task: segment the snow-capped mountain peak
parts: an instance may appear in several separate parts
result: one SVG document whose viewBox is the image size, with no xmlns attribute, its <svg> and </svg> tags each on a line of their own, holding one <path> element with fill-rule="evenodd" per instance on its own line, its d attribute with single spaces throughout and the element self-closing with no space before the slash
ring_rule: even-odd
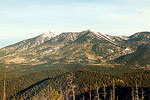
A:
<svg viewBox="0 0 150 100">
<path fill-rule="evenodd" d="M 49 39 L 57 35 L 59 33 L 55 32 L 54 32 L 50 30 L 47 32 L 45 32 L 41 34 L 42 38 L 45 38 L 43 39 L 48 38 Z"/>
</svg>

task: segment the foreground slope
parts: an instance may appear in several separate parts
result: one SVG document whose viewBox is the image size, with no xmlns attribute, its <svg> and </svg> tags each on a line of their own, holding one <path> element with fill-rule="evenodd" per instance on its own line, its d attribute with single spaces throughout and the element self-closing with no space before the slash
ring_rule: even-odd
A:
<svg viewBox="0 0 150 100">
<path fill-rule="evenodd" d="M 89 94 L 90 86 L 93 91 L 95 90 L 97 89 L 97 86 L 101 88 L 102 89 L 104 85 L 106 85 L 108 98 L 109 97 L 110 91 L 112 84 L 112 80 L 115 79 L 116 93 L 117 97 L 118 95 L 120 99 L 119 100 L 129 100 L 130 97 L 131 99 L 131 88 L 134 88 L 136 81 L 139 88 L 142 87 L 147 88 L 145 92 L 145 97 L 150 95 L 148 95 L 148 94 L 150 90 L 149 89 L 150 83 L 149 85 L 150 77 L 149 75 L 150 71 L 137 71 L 129 73 L 115 74 L 108 74 L 100 73 L 92 71 L 82 70 L 78 70 L 69 72 L 64 70 L 48 70 L 46 71 L 31 73 L 30 74 L 19 77 L 15 77 L 11 79 L 9 77 L 8 80 L 7 85 L 8 87 L 6 91 L 7 91 L 7 96 L 8 100 L 10 100 L 10 97 L 14 98 L 15 96 L 16 98 L 16 100 L 21 100 L 18 98 L 22 97 L 26 100 L 28 100 L 35 96 L 43 90 L 49 88 L 46 86 L 51 86 L 53 90 L 54 89 L 58 91 L 63 91 L 60 93 L 64 93 L 64 96 L 66 96 L 65 94 L 69 86 L 69 82 L 70 82 L 68 78 L 69 75 L 73 75 L 73 83 L 76 87 L 75 91 L 76 97 L 85 96 L 85 98 L 88 94 L 88 96 L 87 100 L 89 99 Z M 3 96 L 3 89 L 4 88 L 0 87 L 0 100 Z M 93 92 L 91 96 L 95 96 L 95 93 Z M 3 80 L 1 80 L 0 83 L 3 84 Z M 124 88 L 126 91 L 127 88 L 127 92 L 124 92 Z M 123 88 L 119 88 L 119 87 L 123 87 Z M 87 93 L 87 95 L 84 94 Z M 95 98 L 91 99 L 93 100 Z"/>
</svg>

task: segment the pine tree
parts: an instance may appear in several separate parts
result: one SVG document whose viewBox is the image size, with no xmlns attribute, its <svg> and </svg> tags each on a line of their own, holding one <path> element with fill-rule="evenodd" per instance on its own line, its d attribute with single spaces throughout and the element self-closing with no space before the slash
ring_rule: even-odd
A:
<svg viewBox="0 0 150 100">
<path fill-rule="evenodd" d="M 142 87 L 142 96 L 141 100 L 144 100 L 144 92 Z"/>
<path fill-rule="evenodd" d="M 62 96 L 62 100 L 64 100 L 64 93 L 62 87 L 60 85 L 60 93 Z"/>
<path fill-rule="evenodd" d="M 90 90 L 89 97 L 90 95 L 90 100 L 92 100 L 91 89 L 91 84 L 90 86 Z"/>
<path fill-rule="evenodd" d="M 132 100 L 135 100 L 134 92 L 134 88 L 132 88 Z"/>
<path fill-rule="evenodd" d="M 110 100 L 113 100 L 113 90 L 110 90 Z"/>
<path fill-rule="evenodd" d="M 65 91 L 66 100 L 69 100 L 69 90 L 68 87 Z"/>
<path fill-rule="evenodd" d="M 22 96 L 21 96 L 20 100 L 24 100 Z"/>
<path fill-rule="evenodd" d="M 73 100 L 76 100 L 75 95 L 75 90 L 76 86 L 77 85 L 73 84 L 74 78 L 75 78 L 73 73 L 71 72 L 72 73 L 68 75 L 67 78 L 69 86 L 70 91 L 71 90 L 73 98 Z M 69 94 L 69 93 L 68 92 L 68 94 Z"/>
<path fill-rule="evenodd" d="M 7 70 L 8 66 L 6 66 L 4 77 L 4 83 L 3 96 L 3 100 L 6 100 L 6 78 Z"/>
<path fill-rule="evenodd" d="M 61 100 L 62 99 L 62 95 L 57 92 L 59 91 L 53 90 L 50 92 L 50 96 L 49 99 L 52 100 Z"/>
<path fill-rule="evenodd" d="M 106 85 L 104 83 L 103 87 L 104 85 L 103 90 L 103 91 L 104 95 L 103 93 L 104 99 L 105 100 L 106 98 Z"/>
<path fill-rule="evenodd" d="M 116 100 L 120 100 L 118 98 L 118 95 Z"/>
<path fill-rule="evenodd" d="M 83 94 L 82 100 L 85 100 L 85 96 Z"/>
<path fill-rule="evenodd" d="M 96 92 L 95 95 L 96 93 L 95 99 L 100 100 L 99 89 L 101 89 L 97 86 Z"/>
<path fill-rule="evenodd" d="M 16 100 L 14 95 L 12 99 L 12 100 Z"/>
<path fill-rule="evenodd" d="M 6 83 L 4 78 L 4 83 L 3 96 L 3 100 L 6 100 Z"/>
<path fill-rule="evenodd" d="M 72 86 L 72 90 L 73 96 L 73 100 L 76 100 L 75 95 L 75 87 L 77 86 L 73 85 Z"/>
<path fill-rule="evenodd" d="M 115 80 L 113 78 L 113 100 L 115 100 Z"/>
<path fill-rule="evenodd" d="M 136 96 L 135 100 L 139 100 L 138 91 L 138 86 L 136 82 L 136 89 L 135 93 L 136 91 L 136 95 L 135 98 Z"/>
</svg>

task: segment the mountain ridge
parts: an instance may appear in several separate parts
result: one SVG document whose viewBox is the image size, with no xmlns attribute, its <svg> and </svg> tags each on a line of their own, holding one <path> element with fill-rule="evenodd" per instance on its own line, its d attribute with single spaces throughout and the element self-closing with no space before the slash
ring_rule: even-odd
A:
<svg viewBox="0 0 150 100">
<path fill-rule="evenodd" d="M 139 66 L 145 67 L 143 66 L 148 67 L 150 66 L 149 60 L 150 56 L 149 51 L 150 53 L 150 44 L 143 44 L 141 45 L 137 48 L 136 52 L 123 56 L 120 57 L 115 60 L 116 62 L 120 63 L 124 63 L 126 65 L 131 65 L 135 67 L 141 67 Z"/>
<path fill-rule="evenodd" d="M 132 53 L 137 50 L 138 44 L 136 44 L 136 41 L 131 41 L 136 34 L 133 35 L 128 37 L 113 36 L 101 34 L 100 32 L 94 32 L 90 30 L 84 30 L 86 31 L 76 32 L 63 32 L 60 34 L 56 35 L 52 32 L 50 31 L 47 33 L 43 33 L 40 35 L 17 43 L 0 49 L 0 58 L 1 62 L 10 63 L 19 63 L 34 64 L 49 63 L 53 64 L 60 63 L 82 63 L 87 64 L 91 63 L 95 64 L 102 63 L 107 63 L 107 61 L 115 59 L 121 56 L 126 55 Z M 149 44 L 149 41 L 144 41 L 146 39 L 143 39 L 144 43 L 148 42 Z M 146 37 L 147 33 L 143 36 Z M 142 31 L 141 34 L 145 34 Z M 137 42 L 140 44 L 140 41 Z"/>
</svg>

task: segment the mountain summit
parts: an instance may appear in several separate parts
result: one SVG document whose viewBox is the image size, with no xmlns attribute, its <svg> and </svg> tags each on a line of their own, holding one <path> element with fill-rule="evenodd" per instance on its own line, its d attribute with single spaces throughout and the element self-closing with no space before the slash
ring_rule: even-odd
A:
<svg viewBox="0 0 150 100">
<path fill-rule="evenodd" d="M 45 32 L 40 35 L 40 36 L 43 40 L 43 42 L 46 40 L 52 39 L 50 38 L 57 36 L 55 35 L 59 33 L 53 32 L 50 30 L 47 32 Z"/>
<path fill-rule="evenodd" d="M 56 35 L 56 33 L 50 31 L 42 34 L 33 38 L 21 41 L 21 42 L 8 46 L 4 48 L 0 49 L 0 60 L 1 62 L 10 63 L 17 63 L 22 64 L 20 63 L 29 64 L 35 64 L 33 65 L 48 63 L 52 64 L 61 63 L 66 63 L 64 64 L 72 63 L 97 64 L 102 63 L 106 63 L 107 61 L 115 59 L 123 55 L 129 54 L 135 51 L 136 51 L 136 46 L 133 44 L 137 42 L 136 40 L 134 43 L 134 39 L 132 42 L 131 40 L 133 36 L 129 37 L 129 39 L 125 39 L 121 37 L 117 36 L 113 36 L 101 34 L 100 32 L 94 32 L 90 30 L 84 30 L 86 31 L 78 32 L 63 32 L 60 34 Z"/>
</svg>

